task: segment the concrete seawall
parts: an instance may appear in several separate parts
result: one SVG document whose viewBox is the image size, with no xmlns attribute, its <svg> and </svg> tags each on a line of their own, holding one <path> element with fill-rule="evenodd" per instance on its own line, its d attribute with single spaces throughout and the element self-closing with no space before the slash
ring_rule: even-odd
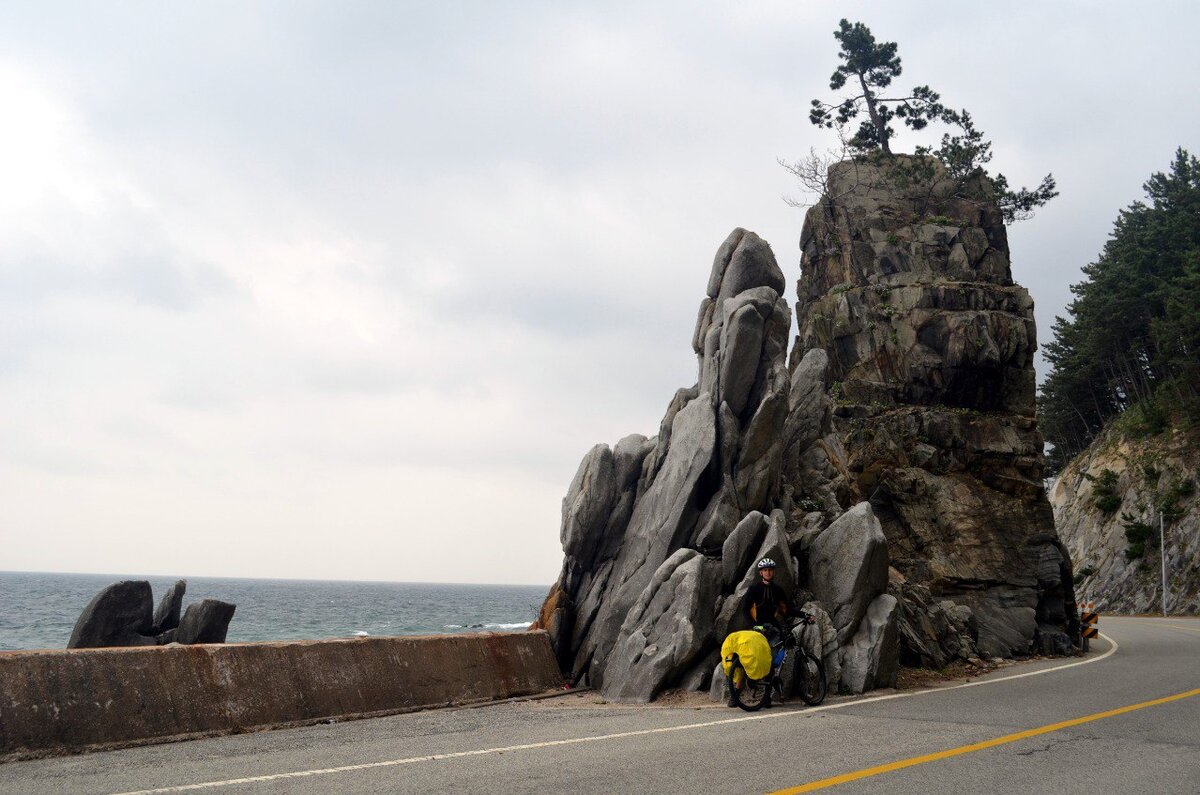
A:
<svg viewBox="0 0 1200 795">
<path fill-rule="evenodd" d="M 545 632 L 538 632 L 160 647 L 0 653 L 0 760 L 241 731 L 336 718 L 397 712 L 415 708 L 498 699 L 547 691 L 561 686 L 562 680 Z"/>
</svg>

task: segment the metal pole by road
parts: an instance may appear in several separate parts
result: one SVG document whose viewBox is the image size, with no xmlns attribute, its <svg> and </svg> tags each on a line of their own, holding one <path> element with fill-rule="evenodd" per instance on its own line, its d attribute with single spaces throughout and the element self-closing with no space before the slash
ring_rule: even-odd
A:
<svg viewBox="0 0 1200 795">
<path fill-rule="evenodd" d="M 1160 549 L 1162 580 L 1162 616 L 1167 617 L 1167 581 L 1165 551 L 1165 536 L 1164 513 L 1160 509 Z"/>
</svg>

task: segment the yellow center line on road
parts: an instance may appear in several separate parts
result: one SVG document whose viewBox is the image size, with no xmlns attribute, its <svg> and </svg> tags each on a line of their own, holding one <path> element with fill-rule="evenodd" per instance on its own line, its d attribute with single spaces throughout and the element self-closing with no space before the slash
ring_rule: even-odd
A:
<svg viewBox="0 0 1200 795">
<path fill-rule="evenodd" d="M 1173 695 L 1122 707 L 1007 735 L 976 743 L 881 765 L 810 782 L 796 787 L 777 790 L 769 795 L 790 795 L 815 791 L 882 774 L 896 771 L 1006 744 L 1151 707 L 1178 701 L 1200 695 L 1200 688 Z"/>
<path fill-rule="evenodd" d="M 168 786 L 119 793 L 115 795 L 162 795 L 311 777 L 357 772 L 432 762 L 485 756 L 510 752 L 560 747 L 679 732 L 782 719 L 804 718 L 820 713 L 887 701 L 915 698 L 1050 674 L 1103 661 L 1113 656 L 1120 647 L 1114 639 L 1102 633 L 1101 637 L 1110 643 L 1109 649 L 1099 655 L 1053 666 L 992 678 L 981 678 L 954 685 L 899 692 L 825 704 L 800 710 L 789 710 L 777 713 L 756 713 L 747 716 L 598 735 L 568 738 L 516 745 L 452 752 L 315 769 L 300 770 Z"/>
</svg>

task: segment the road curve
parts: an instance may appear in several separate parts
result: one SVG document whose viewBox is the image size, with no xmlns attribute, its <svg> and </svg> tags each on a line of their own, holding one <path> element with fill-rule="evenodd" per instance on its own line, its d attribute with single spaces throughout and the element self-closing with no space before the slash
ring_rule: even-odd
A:
<svg viewBox="0 0 1200 795">
<path fill-rule="evenodd" d="M 968 685 L 834 701 L 816 710 L 789 705 L 750 715 L 720 706 L 634 707 L 599 704 L 582 696 L 471 709 L 449 710 L 0 765 L 0 793 L 223 793 L 568 792 L 595 793 L 652 791 L 705 793 L 826 791 L 852 793 L 1005 792 L 1200 792 L 1200 620 L 1104 617 L 1102 628 L 1117 646 L 1102 640 L 1084 660 L 1041 661 L 1005 669 Z"/>
</svg>

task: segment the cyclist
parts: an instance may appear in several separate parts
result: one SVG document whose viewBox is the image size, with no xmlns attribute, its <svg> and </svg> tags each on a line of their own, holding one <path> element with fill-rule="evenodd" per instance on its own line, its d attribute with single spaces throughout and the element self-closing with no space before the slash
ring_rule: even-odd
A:
<svg viewBox="0 0 1200 795">
<path fill-rule="evenodd" d="M 791 595 L 784 592 L 783 588 L 773 582 L 776 565 L 773 559 L 764 556 L 756 565 L 760 580 L 750 586 L 742 604 L 742 612 L 751 627 L 758 625 L 775 628 L 782 636 L 784 630 L 783 622 L 790 614 Z"/>
</svg>

